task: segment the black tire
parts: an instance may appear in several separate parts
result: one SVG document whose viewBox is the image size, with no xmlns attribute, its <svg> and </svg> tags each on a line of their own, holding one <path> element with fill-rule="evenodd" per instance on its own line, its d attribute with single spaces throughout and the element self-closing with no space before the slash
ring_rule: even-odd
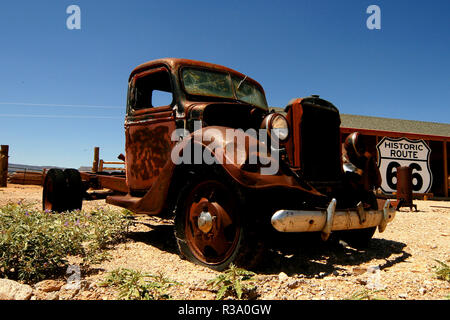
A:
<svg viewBox="0 0 450 320">
<path fill-rule="evenodd" d="M 83 195 L 84 192 L 83 187 L 81 176 L 78 170 L 74 169 L 64 169 L 64 173 L 67 183 L 66 210 L 81 210 L 82 207 Z"/>
<path fill-rule="evenodd" d="M 60 169 L 50 169 L 47 173 L 44 181 L 43 190 L 43 199 L 42 197 L 43 210 L 48 210 L 56 212 L 62 212 L 66 210 L 67 185 L 65 173 Z"/>
<path fill-rule="evenodd" d="M 343 240 L 344 241 L 349 245 L 354 248 L 359 249 L 363 249 L 368 247 L 373 236 L 376 230 L 376 227 L 373 227 L 369 228 L 361 229 L 346 231 L 340 231 L 338 237 L 338 238 Z"/>
<path fill-rule="evenodd" d="M 180 255 L 192 262 L 219 271 L 226 269 L 232 263 L 243 268 L 249 269 L 254 267 L 259 261 L 264 249 L 262 237 L 256 233 L 257 227 L 250 211 L 245 209 L 245 204 L 242 190 L 230 177 L 219 168 L 209 168 L 208 172 L 189 171 L 186 178 L 187 184 L 181 189 L 174 208 L 175 218 L 175 235 Z M 201 231 L 199 224 L 200 210 L 209 214 L 212 218 L 210 223 L 211 227 L 210 231 Z M 212 190 L 209 196 L 207 190 Z"/>
<path fill-rule="evenodd" d="M 370 227 L 372 228 L 359 229 L 355 230 L 341 231 L 336 232 L 337 237 L 343 240 L 352 247 L 359 249 L 363 249 L 368 247 L 377 227 Z M 378 210 L 378 205 L 376 197 L 371 191 L 367 196 L 366 202 L 371 205 L 367 210 Z"/>
</svg>

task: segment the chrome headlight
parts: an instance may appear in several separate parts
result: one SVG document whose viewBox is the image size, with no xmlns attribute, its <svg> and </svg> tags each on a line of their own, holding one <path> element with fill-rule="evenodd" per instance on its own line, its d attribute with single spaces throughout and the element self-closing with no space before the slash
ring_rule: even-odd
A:
<svg viewBox="0 0 450 320">
<path fill-rule="evenodd" d="M 272 113 L 265 117 L 262 124 L 263 128 L 267 129 L 269 136 L 278 139 L 280 143 L 285 143 L 289 136 L 289 125 L 287 120 L 282 114 L 276 113 Z"/>
</svg>

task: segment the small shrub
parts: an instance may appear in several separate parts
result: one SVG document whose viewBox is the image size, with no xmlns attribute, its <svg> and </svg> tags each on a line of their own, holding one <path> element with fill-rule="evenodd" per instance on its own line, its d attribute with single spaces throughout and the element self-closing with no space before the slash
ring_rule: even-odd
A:
<svg viewBox="0 0 450 320">
<path fill-rule="evenodd" d="M 438 279 L 443 280 L 450 282 L 450 266 L 443 262 L 438 260 L 434 260 L 440 265 L 435 267 L 436 269 L 435 273 Z"/>
<path fill-rule="evenodd" d="M 65 269 L 68 265 L 67 256 L 72 255 L 81 255 L 85 263 L 101 260 L 99 257 L 104 257 L 103 250 L 109 245 L 123 239 L 127 230 L 129 222 L 124 217 L 123 213 L 117 211 L 97 209 L 89 213 L 79 210 L 57 214 L 51 212 L 35 210 L 24 204 L 8 204 L 0 209 L 0 276 L 31 282 L 41 280 L 48 276 L 58 273 Z"/>
<path fill-rule="evenodd" d="M 377 290 L 373 291 L 371 290 L 363 289 L 353 293 L 350 297 L 343 299 L 346 300 L 383 300 L 383 298 L 378 297 L 375 295 L 374 294 L 382 290 Z"/>
<path fill-rule="evenodd" d="M 228 295 L 232 295 L 240 299 L 242 298 L 243 294 L 255 288 L 254 286 L 243 282 L 253 280 L 255 273 L 237 267 L 232 263 L 229 268 L 221 274 L 215 278 L 208 281 L 207 280 L 207 284 L 217 288 L 216 300 L 220 300 Z"/>
<path fill-rule="evenodd" d="M 100 283 L 101 286 L 110 286 L 117 287 L 119 290 L 118 298 L 122 300 L 165 300 L 170 299 L 170 295 L 166 292 L 168 288 L 173 285 L 179 285 L 179 283 L 165 278 L 161 272 L 156 275 L 150 274 L 123 268 L 119 268 L 110 272 L 105 279 L 105 280 Z"/>
</svg>

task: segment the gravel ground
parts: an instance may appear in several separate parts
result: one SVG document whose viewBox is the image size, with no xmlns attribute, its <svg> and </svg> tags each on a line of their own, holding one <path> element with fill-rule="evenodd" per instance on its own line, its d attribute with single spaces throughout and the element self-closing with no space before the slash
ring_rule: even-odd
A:
<svg viewBox="0 0 450 320">
<path fill-rule="evenodd" d="M 308 234 L 295 237 L 286 237 L 278 239 L 271 244 L 265 255 L 262 263 L 256 270 L 254 298 L 264 300 L 333 300 L 363 298 L 376 299 L 427 300 L 450 299 L 450 283 L 436 278 L 435 269 L 438 260 L 448 263 L 450 259 L 450 201 L 426 201 L 414 200 L 419 212 L 410 212 L 409 208 L 403 208 L 398 211 L 394 220 L 383 233 L 376 232 L 369 247 L 364 250 L 357 250 L 338 240 L 322 242 L 313 235 Z M 178 256 L 173 236 L 171 221 L 166 221 L 155 217 L 137 216 L 127 241 L 117 245 L 109 251 L 111 259 L 100 264 L 94 265 L 82 275 L 85 285 L 83 289 L 73 295 L 69 299 L 116 299 L 117 293 L 111 288 L 100 287 L 95 284 L 106 276 L 107 272 L 122 267 L 152 273 L 162 272 L 169 279 L 179 281 L 182 285 L 170 288 L 170 293 L 173 299 L 189 299 L 211 300 L 215 298 L 215 293 L 206 285 L 206 281 L 215 277 L 220 273 L 183 260 Z M 8 188 L 0 188 L 0 207 L 10 201 L 16 202 L 21 201 L 34 203 L 36 207 L 40 207 L 42 187 L 36 186 L 8 185 Z M 83 209 L 88 210 L 96 206 L 108 206 L 101 200 L 85 202 Z M 71 263 L 77 263 L 77 258 L 72 258 Z"/>
</svg>

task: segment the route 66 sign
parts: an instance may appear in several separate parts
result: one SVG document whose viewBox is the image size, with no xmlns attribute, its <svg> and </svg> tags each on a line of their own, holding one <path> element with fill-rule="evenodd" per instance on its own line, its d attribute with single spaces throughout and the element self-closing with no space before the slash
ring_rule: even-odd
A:
<svg viewBox="0 0 450 320">
<path fill-rule="evenodd" d="M 431 150 L 423 140 L 410 140 L 406 138 L 391 138 L 385 137 L 377 144 L 378 160 L 378 165 L 382 178 L 381 188 L 383 192 L 388 193 L 396 192 L 397 188 L 397 179 L 396 174 L 398 166 L 408 166 L 412 168 L 413 193 L 427 193 L 431 187 L 432 183 L 432 175 L 429 163 Z"/>
</svg>

